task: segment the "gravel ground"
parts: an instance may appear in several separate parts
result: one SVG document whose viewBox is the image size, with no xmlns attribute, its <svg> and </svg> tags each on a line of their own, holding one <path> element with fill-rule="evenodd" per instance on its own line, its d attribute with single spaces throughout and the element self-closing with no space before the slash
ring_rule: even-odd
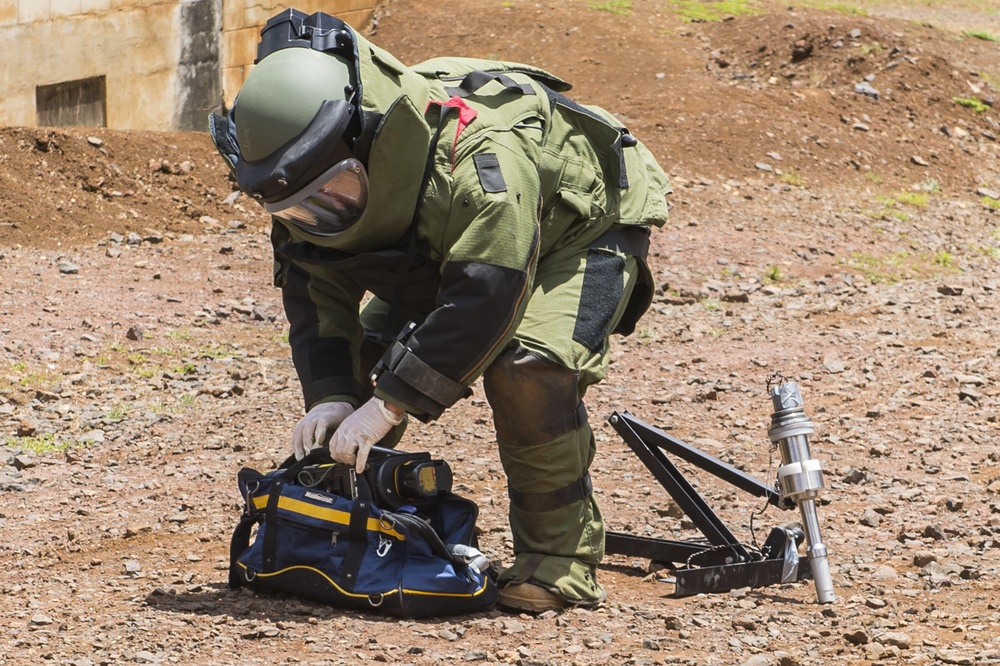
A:
<svg viewBox="0 0 1000 666">
<path fill-rule="evenodd" d="M 0 664 L 436 664 L 440 663 L 776 665 L 1000 663 L 1000 445 L 997 440 L 1000 256 L 999 170 L 996 143 L 987 137 L 997 112 L 960 116 L 951 107 L 913 106 L 920 123 L 870 138 L 837 118 L 905 114 L 906 100 L 852 98 L 853 78 L 838 102 L 779 113 L 797 89 L 770 90 L 726 82 L 715 52 L 764 20 L 788 22 L 783 10 L 774 15 L 678 28 L 669 41 L 681 62 L 699 62 L 683 92 L 732 90 L 736 102 L 705 133 L 751 134 L 724 159 L 703 135 L 674 133 L 677 112 L 635 114 L 660 155 L 674 181 L 673 218 L 652 240 L 657 299 L 634 336 L 615 340 L 610 376 L 587 400 L 601 449 L 594 467 L 595 489 L 610 528 L 653 538 L 694 539 L 697 532 L 605 420 L 616 410 L 628 412 L 769 483 L 780 461 L 766 436 L 772 409 L 765 386 L 775 372 L 798 383 L 815 426 L 811 450 L 824 463 L 826 486 L 818 508 L 838 601 L 819 605 L 811 581 L 677 599 L 668 572 L 632 556 L 608 555 L 599 575 L 611 595 L 601 608 L 530 616 L 501 612 L 411 622 L 226 588 L 229 537 L 241 511 L 235 473 L 244 465 L 267 471 L 284 459 L 301 409 L 278 292 L 270 287 L 268 221 L 230 188 L 205 135 L 128 134 L 99 131 L 0 129 L 0 191 L 10 201 L 0 234 L 0 572 Z M 455 470 L 457 490 L 480 504 L 483 549 L 502 563 L 511 560 L 506 491 L 481 386 L 436 423 L 412 427 L 403 446 L 445 457 Z M 682 463 L 678 464 L 743 543 L 761 542 L 772 526 L 795 523 L 799 513 L 779 511 Z M 412 61 L 441 30 L 417 37 L 402 28 L 452 5 L 389 3 L 376 36 Z M 557 26 L 609 32 L 618 22 L 609 12 L 588 12 L 589 25 L 557 14 L 539 29 L 555 59 Z M 927 96 L 951 97 L 951 60 L 923 78 Z M 525 6 L 485 7 L 482 21 L 539 20 Z M 803 123 L 826 126 L 813 158 L 798 151 Z M 864 24 L 909 41 L 909 27 L 868 18 Z M 644 26 L 653 5 L 639 1 L 626 35 Z M 757 134 L 760 123 L 739 114 L 755 106 L 774 124 Z M 822 24 L 857 20 L 805 13 L 796 20 Z M 940 53 L 949 54 L 955 40 L 940 38 Z M 922 41 L 926 61 L 938 42 Z"/>
</svg>

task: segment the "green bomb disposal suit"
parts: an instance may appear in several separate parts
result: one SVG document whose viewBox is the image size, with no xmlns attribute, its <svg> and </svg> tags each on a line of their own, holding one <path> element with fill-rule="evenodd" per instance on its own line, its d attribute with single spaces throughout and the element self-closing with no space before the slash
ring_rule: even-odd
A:
<svg viewBox="0 0 1000 666">
<path fill-rule="evenodd" d="M 605 110 L 575 103 L 561 94 L 571 86 L 544 71 L 520 64 L 460 58 L 433 59 L 409 68 L 355 32 L 363 117 L 375 125 L 366 162 L 370 190 L 364 214 L 354 225 L 331 237 L 316 236 L 274 218 L 275 284 L 280 287 L 291 328 L 289 338 L 307 409 L 321 402 L 346 401 L 358 406 L 371 396 L 373 366 L 378 365 L 373 394 L 404 407 L 412 417 L 429 422 L 471 392 L 469 387 L 482 375 L 508 483 L 515 563 L 500 576 L 500 585 L 532 580 L 573 603 L 595 602 L 605 595 L 594 574 L 604 554 L 604 527 L 588 472 L 597 448 L 582 400 L 588 387 L 605 377 L 610 333 L 630 334 L 651 300 L 653 285 L 646 261 L 650 227 L 665 224 L 670 183 L 648 150 Z M 407 322 L 416 323 L 400 340 Z"/>
</svg>

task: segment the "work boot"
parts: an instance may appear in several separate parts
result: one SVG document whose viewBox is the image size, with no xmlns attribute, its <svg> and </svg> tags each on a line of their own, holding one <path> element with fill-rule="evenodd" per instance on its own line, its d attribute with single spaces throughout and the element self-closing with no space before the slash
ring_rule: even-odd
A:
<svg viewBox="0 0 1000 666">
<path fill-rule="evenodd" d="M 530 582 L 524 582 L 508 585 L 499 591 L 499 605 L 515 610 L 533 613 L 539 613 L 551 610 L 558 611 L 566 609 L 571 604 L 562 597 L 536 583 Z"/>
<path fill-rule="evenodd" d="M 602 592 L 600 599 L 585 601 L 572 601 L 532 580 L 527 582 L 510 584 L 502 588 L 499 592 L 499 605 L 510 609 L 532 613 L 540 613 L 548 611 L 561 611 L 574 606 L 586 607 L 600 605 L 606 598 L 606 592 Z"/>
</svg>

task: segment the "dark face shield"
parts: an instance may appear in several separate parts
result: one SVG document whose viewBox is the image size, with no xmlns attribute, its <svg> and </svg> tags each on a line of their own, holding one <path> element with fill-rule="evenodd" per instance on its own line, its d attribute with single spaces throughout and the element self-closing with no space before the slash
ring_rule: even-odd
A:
<svg viewBox="0 0 1000 666">
<path fill-rule="evenodd" d="M 324 236 L 333 235 L 349 227 L 361 217 L 367 204 L 368 194 L 368 180 L 364 166 L 356 159 L 350 158 L 341 161 L 289 198 L 264 204 L 265 209 L 274 216 L 312 234 Z"/>
</svg>

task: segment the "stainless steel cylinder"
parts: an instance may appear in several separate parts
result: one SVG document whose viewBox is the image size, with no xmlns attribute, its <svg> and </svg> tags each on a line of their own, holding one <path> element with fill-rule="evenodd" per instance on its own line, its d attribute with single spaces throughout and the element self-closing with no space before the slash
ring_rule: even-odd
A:
<svg viewBox="0 0 1000 666">
<path fill-rule="evenodd" d="M 807 542 L 807 551 L 819 602 L 832 603 L 835 599 L 826 548 L 822 541 L 815 501 L 824 487 L 821 462 L 812 458 L 809 448 L 808 438 L 814 431 L 811 421 L 804 411 L 802 398 L 796 383 L 787 381 L 769 390 L 774 409 L 768 434 L 771 441 L 779 448 L 782 464 L 778 471 L 778 486 L 783 499 L 792 501 L 799 507 Z"/>
</svg>

